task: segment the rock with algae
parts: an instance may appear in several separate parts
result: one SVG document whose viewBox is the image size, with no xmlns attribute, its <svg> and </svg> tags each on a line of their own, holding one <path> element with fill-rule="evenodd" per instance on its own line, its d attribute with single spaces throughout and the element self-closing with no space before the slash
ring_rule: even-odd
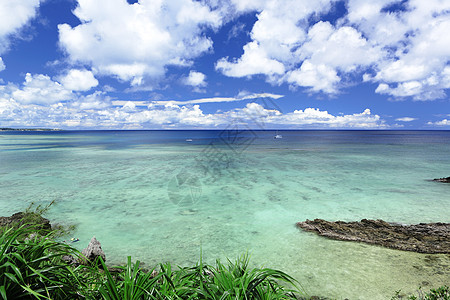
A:
<svg viewBox="0 0 450 300">
<path fill-rule="evenodd" d="M 47 230 L 47 231 L 51 230 L 51 225 L 49 220 L 35 213 L 30 213 L 18 212 L 8 217 L 0 217 L 0 227 L 19 227 L 25 224 L 28 226 L 35 226 L 36 230 Z"/>
<path fill-rule="evenodd" d="M 345 222 L 341 221 L 331 222 L 320 219 L 297 222 L 296 226 L 305 230 L 313 232 L 326 237 L 338 240 L 363 242 L 370 244 L 375 244 L 394 249 L 424 253 L 450 253 L 450 223 L 422 223 L 414 225 L 405 225 L 393 223 L 389 223 L 382 220 L 370 220 L 364 219 L 359 222 Z"/>
</svg>

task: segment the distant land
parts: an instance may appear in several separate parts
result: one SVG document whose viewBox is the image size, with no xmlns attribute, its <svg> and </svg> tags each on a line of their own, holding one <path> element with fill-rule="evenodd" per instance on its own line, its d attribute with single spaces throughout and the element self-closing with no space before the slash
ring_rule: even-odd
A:
<svg viewBox="0 0 450 300">
<path fill-rule="evenodd" d="M 57 129 L 41 128 L 0 128 L 0 131 L 62 131 L 61 129 Z"/>
</svg>

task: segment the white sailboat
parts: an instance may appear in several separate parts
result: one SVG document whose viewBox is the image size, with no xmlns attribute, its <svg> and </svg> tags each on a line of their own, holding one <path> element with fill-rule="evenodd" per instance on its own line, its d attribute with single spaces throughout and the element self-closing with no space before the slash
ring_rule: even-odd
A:
<svg viewBox="0 0 450 300">
<path fill-rule="evenodd" d="M 276 136 L 275 134 L 274 139 L 281 139 L 282 137 L 282 135 L 278 133 L 278 131 L 277 129 Z"/>
</svg>

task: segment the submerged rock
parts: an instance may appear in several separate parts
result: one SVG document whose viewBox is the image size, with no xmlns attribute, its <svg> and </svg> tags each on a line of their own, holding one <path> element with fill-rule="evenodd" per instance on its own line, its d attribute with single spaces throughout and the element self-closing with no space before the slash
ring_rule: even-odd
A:
<svg viewBox="0 0 450 300">
<path fill-rule="evenodd" d="M 433 179 L 433 181 L 435 181 L 445 183 L 450 183 L 450 177 L 445 177 L 447 178 L 441 178 Z"/>
<path fill-rule="evenodd" d="M 189 210 L 184 210 L 180 212 L 180 215 L 193 215 L 197 214 L 198 211 L 193 209 L 187 209 Z"/>
<path fill-rule="evenodd" d="M 106 261 L 106 256 L 103 250 L 102 250 L 100 242 L 94 237 L 93 237 L 87 247 L 83 250 L 82 249 L 82 253 L 86 258 L 89 262 L 94 262 L 99 256 L 104 260 L 102 261 Z"/>
<path fill-rule="evenodd" d="M 389 223 L 382 220 L 370 220 L 364 219 L 359 222 L 342 222 L 344 221 L 331 222 L 320 219 L 316 219 L 296 223 L 296 226 L 307 231 L 315 232 L 322 236 L 338 240 L 353 241 L 361 242 L 378 245 L 394 249 L 424 253 L 450 253 L 450 223 L 422 223 L 414 225 L 405 225 Z"/>
</svg>

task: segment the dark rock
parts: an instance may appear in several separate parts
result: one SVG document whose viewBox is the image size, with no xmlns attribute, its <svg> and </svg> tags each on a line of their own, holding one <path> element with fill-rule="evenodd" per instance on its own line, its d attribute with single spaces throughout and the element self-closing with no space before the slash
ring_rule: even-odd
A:
<svg viewBox="0 0 450 300">
<path fill-rule="evenodd" d="M 447 178 L 441 178 L 433 179 L 433 181 L 435 181 L 445 183 L 450 183 L 450 177 L 445 177 Z"/>
<path fill-rule="evenodd" d="M 34 225 L 37 230 L 51 230 L 51 225 L 49 220 L 41 216 L 34 213 L 30 213 L 18 212 L 9 217 L 0 217 L 0 227 L 19 227 L 25 224 Z"/>
<path fill-rule="evenodd" d="M 82 253 L 86 259 L 90 262 L 94 262 L 99 256 L 103 259 L 104 263 L 106 261 L 106 257 L 104 251 L 102 250 L 100 242 L 94 237 L 93 237 L 87 247 L 83 250 L 82 249 Z"/>
<path fill-rule="evenodd" d="M 414 225 L 405 225 L 389 223 L 382 220 L 370 220 L 364 219 L 359 222 L 342 222 L 344 221 L 331 222 L 320 219 L 297 222 L 296 226 L 307 231 L 315 232 L 322 236 L 338 240 L 363 242 L 370 244 L 375 244 L 394 249 L 424 253 L 450 253 L 450 223 L 422 223 Z"/>
<path fill-rule="evenodd" d="M 63 257 L 62 255 L 62 260 L 66 262 L 66 263 L 75 267 L 80 265 L 80 261 L 75 257 L 71 255 L 64 255 Z"/>
</svg>

